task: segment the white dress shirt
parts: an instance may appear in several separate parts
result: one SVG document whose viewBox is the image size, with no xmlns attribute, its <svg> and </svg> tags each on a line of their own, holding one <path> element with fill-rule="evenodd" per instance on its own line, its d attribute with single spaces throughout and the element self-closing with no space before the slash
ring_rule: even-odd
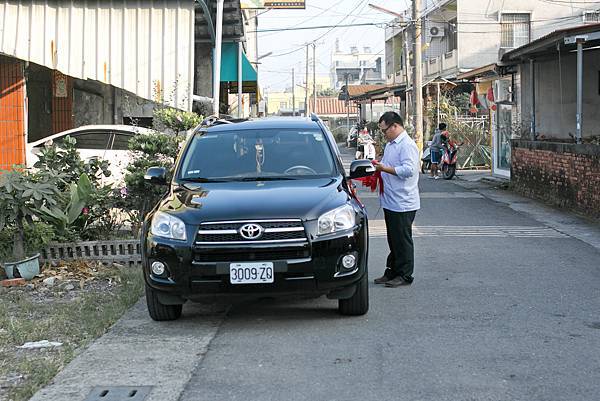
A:
<svg viewBox="0 0 600 401">
<path fill-rule="evenodd" d="M 414 211 L 420 209 L 420 201 L 418 185 L 419 173 L 419 151 L 417 146 L 413 139 L 409 137 L 405 130 L 397 138 L 386 145 L 381 163 L 386 166 L 391 166 L 396 171 L 396 175 L 391 174 L 384 172 L 381 173 L 383 182 L 383 193 L 381 196 L 381 206 L 385 209 L 397 212 L 403 212 Z"/>
</svg>

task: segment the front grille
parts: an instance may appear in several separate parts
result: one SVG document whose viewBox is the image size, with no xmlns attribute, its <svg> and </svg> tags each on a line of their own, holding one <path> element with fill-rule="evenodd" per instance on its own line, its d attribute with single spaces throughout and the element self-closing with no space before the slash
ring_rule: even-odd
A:
<svg viewBox="0 0 600 401">
<path fill-rule="evenodd" d="M 201 230 L 222 230 L 233 229 L 237 230 L 243 225 L 254 221 L 240 221 L 238 222 L 230 222 L 202 223 Z M 301 221 L 297 220 L 284 220 L 280 221 L 256 221 L 256 223 L 261 225 L 264 229 L 275 228 L 292 228 L 303 227 Z"/>
<path fill-rule="evenodd" d="M 246 241 L 251 243 L 255 240 L 249 240 L 242 237 L 239 233 L 231 234 L 201 234 L 199 233 L 197 237 L 197 242 L 201 243 L 212 242 L 229 242 Z M 301 240 L 306 239 L 304 232 L 300 231 L 296 231 L 292 232 L 266 232 L 259 238 L 257 240 L 264 241 L 271 241 L 294 240 L 294 239 Z"/>
<path fill-rule="evenodd" d="M 246 250 L 243 252 L 237 252 L 230 250 L 220 250 L 216 249 L 206 250 L 197 250 L 194 255 L 194 260 L 197 262 L 238 262 L 261 261 L 271 261 L 297 259 L 302 259 L 310 257 L 310 251 L 303 248 L 301 249 L 278 250 L 264 249 Z"/>
<path fill-rule="evenodd" d="M 254 222 L 250 221 L 232 222 L 204 223 L 200 226 L 196 239 L 196 243 L 200 244 L 215 243 L 223 244 L 232 243 L 239 243 L 268 242 L 289 242 L 306 240 L 306 235 L 301 221 L 296 221 L 287 220 L 283 221 L 258 221 Z M 241 227 L 248 223 L 254 223 L 260 225 L 264 230 L 261 236 L 255 239 L 248 239 L 243 237 L 239 231 Z"/>
</svg>

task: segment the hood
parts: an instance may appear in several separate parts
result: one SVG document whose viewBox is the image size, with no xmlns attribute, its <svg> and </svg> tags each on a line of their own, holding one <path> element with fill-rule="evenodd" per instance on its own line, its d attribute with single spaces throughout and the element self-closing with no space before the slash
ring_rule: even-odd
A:
<svg viewBox="0 0 600 401">
<path fill-rule="evenodd" d="M 346 203 L 350 196 L 341 187 L 342 177 L 318 179 L 285 181 L 205 183 L 185 183 L 181 185 L 174 185 L 168 197 L 164 199 L 160 206 L 160 210 L 169 212 L 179 217 L 187 224 L 200 224 L 201 222 L 214 221 L 297 218 L 304 220 L 312 220 L 317 218 L 323 213 Z"/>
</svg>

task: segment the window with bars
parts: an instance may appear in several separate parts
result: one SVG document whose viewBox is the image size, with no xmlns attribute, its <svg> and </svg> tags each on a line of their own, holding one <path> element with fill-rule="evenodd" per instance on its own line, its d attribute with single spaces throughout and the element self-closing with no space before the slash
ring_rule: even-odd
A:
<svg viewBox="0 0 600 401">
<path fill-rule="evenodd" d="M 600 11 L 593 11 L 591 12 L 585 12 L 584 15 L 584 21 L 582 21 L 586 24 L 591 24 L 600 23 Z"/>
<path fill-rule="evenodd" d="M 501 17 L 501 48 L 517 48 L 530 42 L 530 14 L 526 13 L 503 13 Z"/>
</svg>

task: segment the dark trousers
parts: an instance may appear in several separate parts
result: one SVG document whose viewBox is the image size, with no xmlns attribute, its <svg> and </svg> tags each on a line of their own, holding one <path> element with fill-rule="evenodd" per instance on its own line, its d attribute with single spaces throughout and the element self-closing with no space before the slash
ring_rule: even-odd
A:
<svg viewBox="0 0 600 401">
<path fill-rule="evenodd" d="M 412 225 L 417 211 L 401 212 L 396 212 L 384 209 L 385 223 L 386 221 L 387 236 L 390 252 L 387 259 L 385 275 L 391 278 L 399 276 L 408 282 L 413 282 L 414 258 L 414 248 L 412 236 Z"/>
</svg>

